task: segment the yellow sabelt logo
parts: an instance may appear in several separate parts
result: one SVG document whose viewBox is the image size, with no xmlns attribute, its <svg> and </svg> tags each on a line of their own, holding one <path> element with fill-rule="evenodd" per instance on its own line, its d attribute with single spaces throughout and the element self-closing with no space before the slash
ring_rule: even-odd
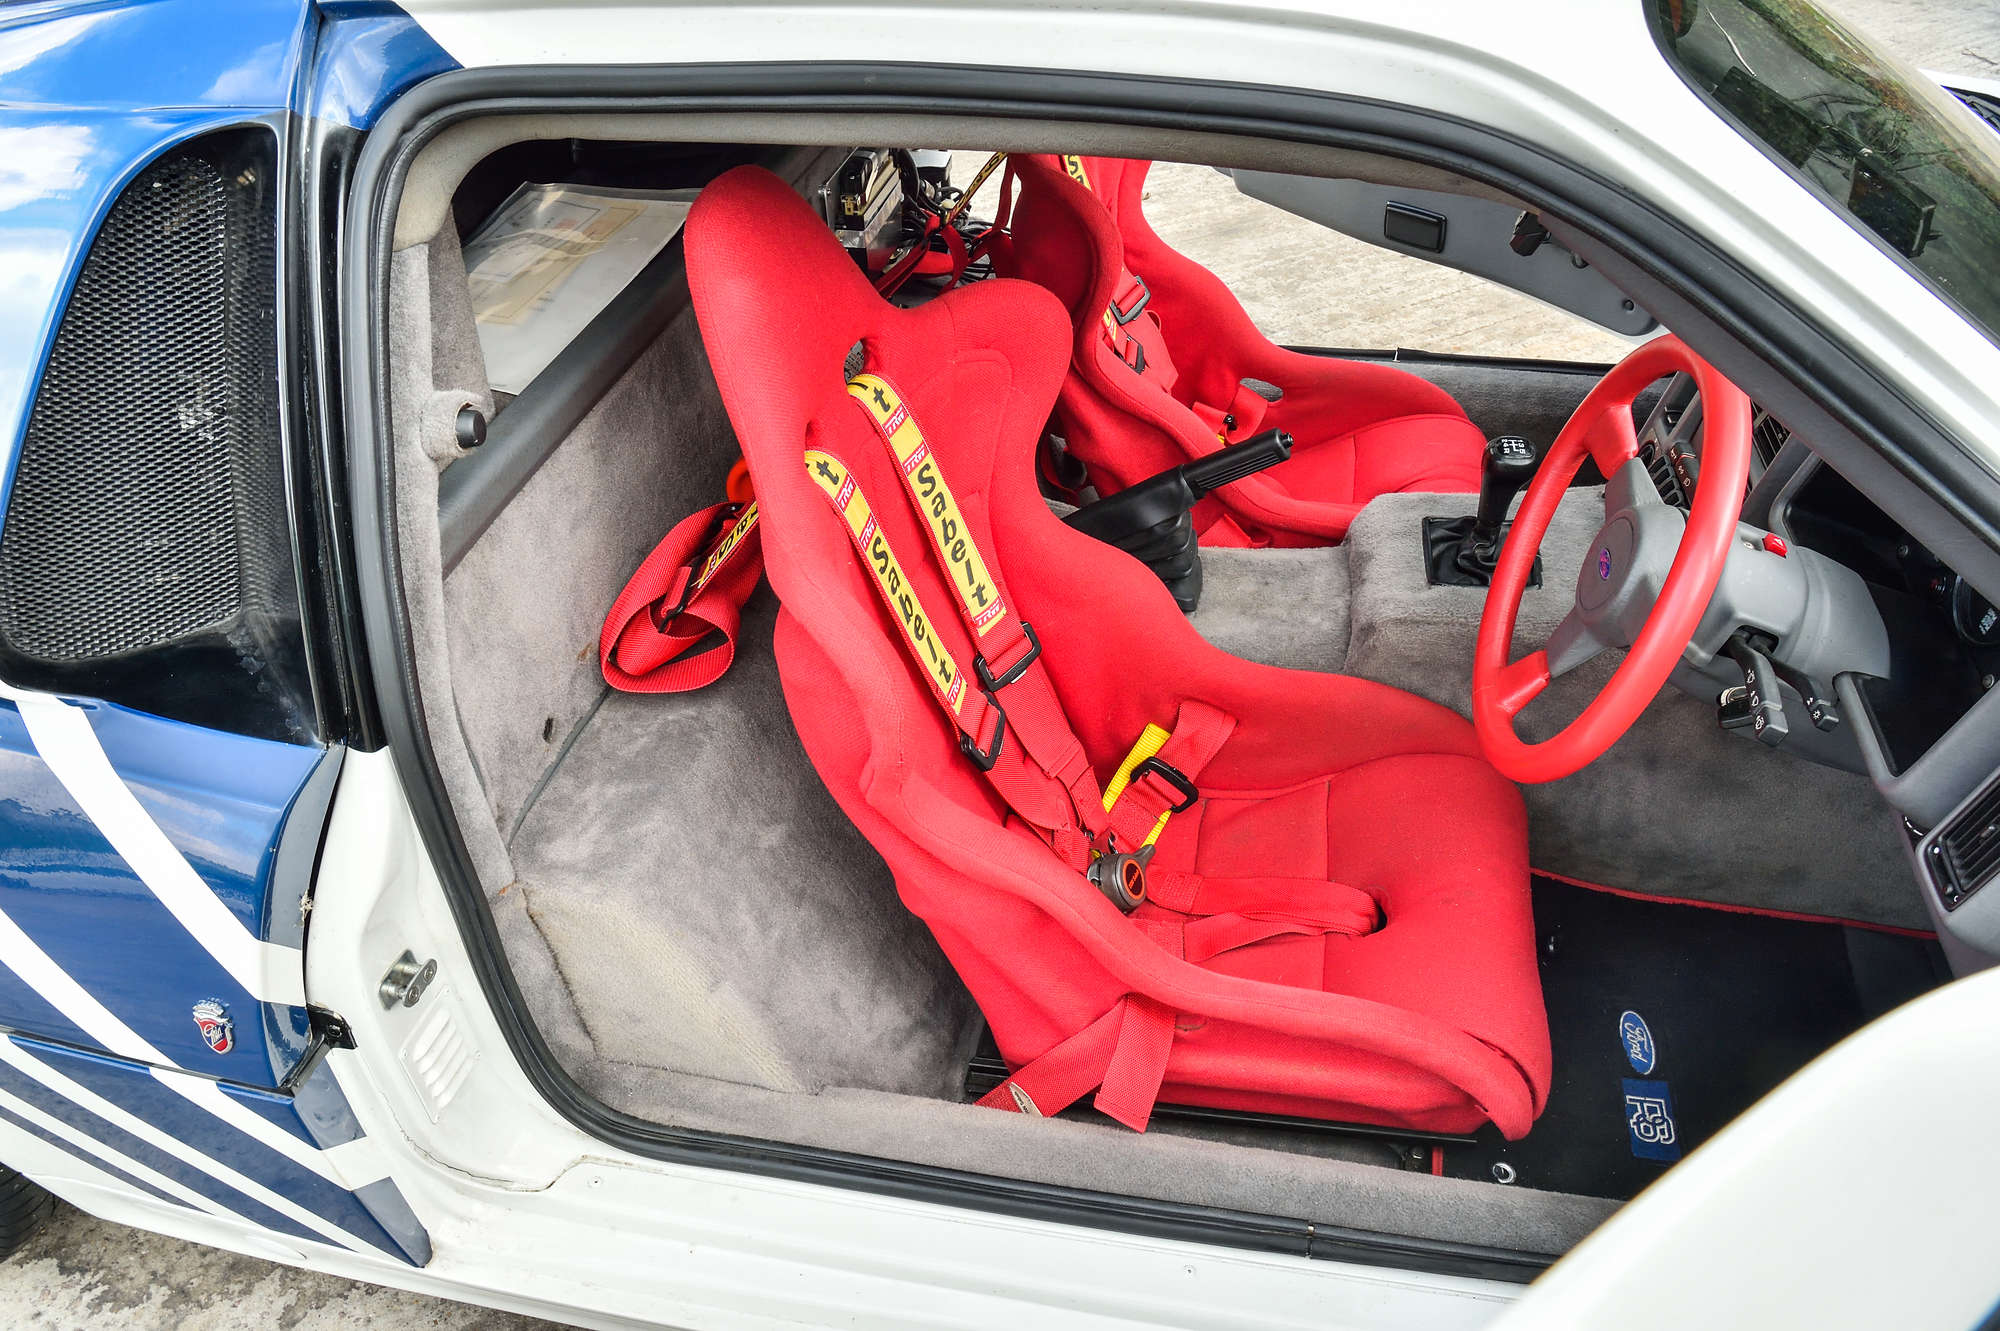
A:
<svg viewBox="0 0 2000 1331">
<path fill-rule="evenodd" d="M 894 388 L 879 376 L 864 373 L 849 381 L 848 392 L 866 408 L 887 441 L 930 528 L 934 546 L 945 563 L 949 581 L 979 635 L 983 638 L 1007 613 L 958 503 L 931 454 L 925 435 Z"/>
<path fill-rule="evenodd" d="M 1072 154 L 1061 155 L 1060 160 L 1066 173 L 1074 180 L 1089 190 L 1092 186 L 1080 156 Z"/>
<path fill-rule="evenodd" d="M 754 500 L 748 504 L 722 541 L 705 562 L 693 590 L 698 591 L 710 581 L 754 528 L 759 518 L 758 506 Z"/>
<path fill-rule="evenodd" d="M 805 468 L 846 523 L 866 566 L 898 621 L 913 658 L 929 673 L 934 690 L 955 716 L 961 711 L 964 699 L 963 678 L 955 660 L 939 640 L 908 579 L 875 518 L 873 509 L 840 459 L 816 450 L 804 451 Z"/>
</svg>

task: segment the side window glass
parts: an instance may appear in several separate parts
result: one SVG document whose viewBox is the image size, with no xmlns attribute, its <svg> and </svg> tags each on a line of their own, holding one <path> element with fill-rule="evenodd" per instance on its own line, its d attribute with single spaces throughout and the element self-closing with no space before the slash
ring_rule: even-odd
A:
<svg viewBox="0 0 2000 1331">
<path fill-rule="evenodd" d="M 1231 289 L 1264 336 L 1283 345 L 1359 350 L 1408 349 L 1439 353 L 1613 363 L 1629 352 L 1637 341 L 1484 278 L 1367 243 L 1238 192 L 1231 178 L 1207 167 L 1161 162 L 1147 176 L 1146 218 L 1164 241 L 1216 274 Z"/>
</svg>

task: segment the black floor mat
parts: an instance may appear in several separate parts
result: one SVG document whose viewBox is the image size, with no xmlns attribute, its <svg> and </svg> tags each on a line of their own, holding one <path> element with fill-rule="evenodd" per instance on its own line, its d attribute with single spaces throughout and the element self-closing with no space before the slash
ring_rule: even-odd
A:
<svg viewBox="0 0 2000 1331">
<path fill-rule="evenodd" d="M 1472 1145 L 1444 1149 L 1445 1174 L 1611 1198 L 1629 1198 L 1812 1058 L 1876 1016 L 1948 978 L 1935 942 L 1878 932 L 1638 900 L 1537 879 L 1533 890 L 1542 979 L 1554 1053 L 1554 1079 L 1546 1109 L 1527 1138 L 1509 1144 L 1488 1127 Z"/>
</svg>

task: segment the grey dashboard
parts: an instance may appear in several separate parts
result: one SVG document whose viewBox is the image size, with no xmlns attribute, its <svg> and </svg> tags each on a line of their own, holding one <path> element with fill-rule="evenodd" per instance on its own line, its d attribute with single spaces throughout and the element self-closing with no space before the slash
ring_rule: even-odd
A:
<svg viewBox="0 0 2000 1331">
<path fill-rule="evenodd" d="M 1744 508 L 1745 522 L 1780 535 L 1796 551 L 1839 564 L 1866 593 L 1868 604 L 1846 606 L 1845 616 L 1878 619 L 1863 636 L 1889 645 L 1887 661 L 1865 651 L 1832 673 L 1831 684 L 1841 721 L 1837 735 L 1805 728 L 1796 756 L 1865 770 L 1902 824 L 1924 900 L 1955 970 L 1961 973 L 2000 961 L 2000 850 L 2000 608 L 1797 437 L 1759 410 L 1752 483 Z M 1684 503 L 1699 473 L 1699 405 L 1671 383 L 1641 434 L 1655 482 L 1669 502 Z M 1852 643 L 1820 641 L 1814 648 L 1828 661 L 1851 649 Z M 1676 683 L 1692 692 L 1717 677 L 1677 673 Z"/>
</svg>

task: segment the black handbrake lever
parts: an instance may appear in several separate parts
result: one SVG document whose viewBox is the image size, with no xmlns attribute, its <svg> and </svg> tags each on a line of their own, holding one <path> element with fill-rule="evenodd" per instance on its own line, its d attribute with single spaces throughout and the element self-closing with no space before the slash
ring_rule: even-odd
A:
<svg viewBox="0 0 2000 1331">
<path fill-rule="evenodd" d="M 1290 458 L 1293 442 L 1291 434 L 1274 428 L 1196 460 L 1170 469 L 1078 509 L 1064 519 L 1071 527 L 1119 548 L 1144 562 L 1165 582 L 1183 611 L 1191 613 L 1198 604 L 1202 583 L 1199 549 L 1191 515 L 1192 507 L 1215 490 Z"/>
</svg>

